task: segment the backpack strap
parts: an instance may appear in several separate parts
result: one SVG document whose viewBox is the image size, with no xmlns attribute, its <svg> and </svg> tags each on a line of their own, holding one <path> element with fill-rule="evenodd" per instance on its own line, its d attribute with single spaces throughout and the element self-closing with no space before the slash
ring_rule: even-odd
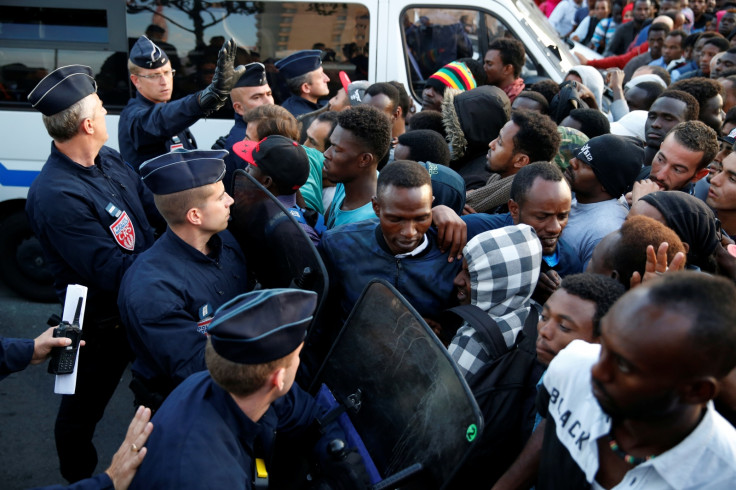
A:
<svg viewBox="0 0 736 490">
<path fill-rule="evenodd" d="M 447 310 L 462 318 L 466 322 L 476 330 L 491 351 L 491 357 L 494 359 L 498 358 L 509 350 L 497 324 L 487 313 L 475 305 L 461 305 Z"/>
</svg>

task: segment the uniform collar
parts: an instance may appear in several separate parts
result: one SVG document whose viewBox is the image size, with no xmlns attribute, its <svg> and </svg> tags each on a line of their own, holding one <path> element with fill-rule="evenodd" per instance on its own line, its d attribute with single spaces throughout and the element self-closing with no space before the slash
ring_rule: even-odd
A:
<svg viewBox="0 0 736 490">
<path fill-rule="evenodd" d="M 208 242 L 211 251 L 209 256 L 204 254 L 187 243 L 177 235 L 168 227 L 167 228 L 165 234 L 160 239 L 183 251 L 188 256 L 194 260 L 202 262 L 217 262 L 221 256 L 223 245 L 222 239 L 220 238 L 219 233 L 212 236 Z"/>
</svg>

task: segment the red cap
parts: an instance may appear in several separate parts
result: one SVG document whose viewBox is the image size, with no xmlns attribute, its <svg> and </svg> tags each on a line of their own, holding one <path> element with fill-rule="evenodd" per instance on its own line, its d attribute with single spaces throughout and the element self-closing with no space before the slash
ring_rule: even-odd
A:
<svg viewBox="0 0 736 490">
<path fill-rule="evenodd" d="M 340 79 L 343 87 L 346 93 L 349 94 L 348 89 L 349 84 L 350 86 L 351 81 L 346 72 L 344 71 L 340 71 L 339 74 Z"/>
</svg>

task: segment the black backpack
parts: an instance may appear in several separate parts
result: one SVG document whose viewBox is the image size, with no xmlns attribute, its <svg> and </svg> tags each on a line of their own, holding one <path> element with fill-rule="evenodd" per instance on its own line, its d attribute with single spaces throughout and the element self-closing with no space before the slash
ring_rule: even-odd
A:
<svg viewBox="0 0 736 490">
<path fill-rule="evenodd" d="M 536 360 L 536 345 L 538 312 L 533 306 L 524 326 L 512 347 L 508 348 L 496 323 L 486 312 L 474 305 L 454 307 L 446 312 L 460 317 L 476 330 L 491 353 L 494 360 L 484 366 L 474 375 L 467 374 L 466 379 L 484 417 L 484 427 L 481 437 L 473 451 L 456 475 L 449 488 L 465 489 L 472 488 L 490 488 L 511 465 L 521 451 L 532 432 L 536 413 L 536 386 L 545 368 Z"/>
</svg>

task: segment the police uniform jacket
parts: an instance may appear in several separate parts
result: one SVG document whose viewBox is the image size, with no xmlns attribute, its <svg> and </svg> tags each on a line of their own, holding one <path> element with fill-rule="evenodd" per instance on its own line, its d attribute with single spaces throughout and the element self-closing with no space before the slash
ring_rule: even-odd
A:
<svg viewBox="0 0 736 490">
<path fill-rule="evenodd" d="M 131 346 L 136 358 L 132 366 L 133 373 L 138 377 L 163 383 L 171 389 L 191 374 L 205 369 L 204 352 L 207 328 L 216 309 L 234 297 L 247 291 L 246 265 L 242 251 L 228 230 L 221 232 L 210 238 L 211 255 L 205 255 L 185 242 L 168 228 L 151 249 L 141 255 L 125 276 L 121 284 L 118 302 Z"/>
<path fill-rule="evenodd" d="M 29 365 L 33 355 L 34 347 L 34 340 L 30 339 L 0 338 L 0 380 L 10 374 L 24 369 Z"/>
<path fill-rule="evenodd" d="M 327 101 L 315 104 L 299 96 L 293 95 L 281 103 L 282 107 L 290 112 L 294 117 L 311 112 L 319 109 L 325 105 Z"/>
<path fill-rule="evenodd" d="M 447 262 L 449 252 L 444 253 L 439 250 L 436 239 L 436 232 L 432 227 L 426 234 L 429 241 L 428 247 L 417 255 L 399 258 L 392 253 L 385 241 L 377 218 L 344 225 L 325 232 L 319 247 L 328 270 L 331 291 L 338 292 L 342 315 L 345 319 L 359 298 L 365 286 L 374 278 L 381 278 L 392 284 L 423 317 L 436 318 L 443 311 L 452 306 L 453 280 L 460 270 L 462 261 Z"/>
<path fill-rule="evenodd" d="M 229 152 L 224 158 L 226 166 L 226 173 L 223 182 L 228 193 L 232 193 L 232 184 L 234 171 L 239 168 L 243 168 L 245 162 L 235 155 L 232 150 L 234 144 L 245 139 L 245 133 L 247 128 L 247 124 L 237 112 L 234 116 L 235 122 L 226 139 L 223 148 Z"/>
<path fill-rule="evenodd" d="M 163 103 L 154 103 L 137 92 L 135 97 L 131 99 L 121 113 L 118 128 L 118 140 L 121 153 L 125 161 L 137 170 L 143 162 L 177 148 L 196 149 L 196 143 L 187 128 L 205 115 L 198 102 L 198 94 L 193 94 L 174 101 Z"/>
<path fill-rule="evenodd" d="M 247 417 L 228 393 L 216 384 L 206 371 L 193 375 L 172 392 L 152 420 L 155 429 L 147 441 L 148 452 L 131 485 L 131 489 L 169 488 L 190 489 L 252 489 L 255 457 L 265 459 L 268 469 L 276 431 L 287 432 L 307 426 L 321 413 L 314 399 L 295 384 L 287 394 L 275 401 L 257 423 Z"/>
<path fill-rule="evenodd" d="M 117 292 L 124 273 L 134 261 L 139 253 L 149 248 L 154 242 L 154 224 L 164 223 L 153 202 L 153 196 L 133 170 L 123 162 L 118 152 L 107 147 L 102 147 L 92 167 L 83 167 L 62 154 L 52 142 L 51 154 L 29 191 L 25 209 L 31 226 L 43 249 L 48 268 L 53 276 L 57 295 L 63 300 L 68 284 L 80 284 L 88 287 L 85 320 L 117 317 Z"/>
</svg>

